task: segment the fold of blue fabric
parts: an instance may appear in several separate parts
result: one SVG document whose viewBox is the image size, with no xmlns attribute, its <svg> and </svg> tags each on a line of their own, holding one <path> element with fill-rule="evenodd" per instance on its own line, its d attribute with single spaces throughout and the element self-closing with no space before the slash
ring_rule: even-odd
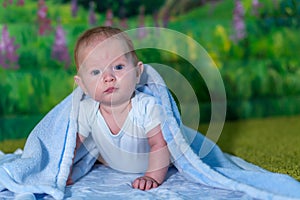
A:
<svg viewBox="0 0 300 200">
<path fill-rule="evenodd" d="M 162 129 L 163 135 L 167 143 L 174 164 L 181 173 L 200 183 L 211 187 L 243 192 L 254 198 L 263 199 L 300 199 L 300 183 L 289 176 L 270 172 L 236 157 L 227 154 L 222 152 L 217 145 L 195 130 L 188 128 L 182 124 L 177 106 L 160 75 L 150 65 L 146 65 L 138 89 L 139 90 L 153 96 L 157 97 L 158 103 L 162 105 L 166 119 Z M 74 162 L 72 173 L 72 177 L 75 181 L 84 176 L 90 171 L 95 162 L 98 155 L 98 150 L 89 137 L 86 142 L 77 152 L 73 161 L 76 140 L 77 124 L 77 119 L 79 103 L 83 95 L 82 91 L 77 87 L 73 92 L 47 114 L 34 129 L 30 134 L 25 145 L 22 155 L 10 157 L 10 155 L 5 155 L 0 158 L 0 191 L 6 189 L 19 194 L 48 194 L 52 196 L 56 199 L 63 199 L 67 180 L 72 163 Z"/>
<path fill-rule="evenodd" d="M 76 139 L 76 128 L 71 126 L 72 124 L 70 114 L 72 106 L 72 95 L 70 95 L 49 112 L 38 124 L 33 130 L 27 139 L 22 155 L 0 165 L 0 189 L 6 189 L 18 193 L 46 193 L 51 195 L 57 199 L 62 199 L 64 195 L 64 189 L 67 176 L 67 172 L 72 162 L 72 155 L 74 151 Z"/>
</svg>

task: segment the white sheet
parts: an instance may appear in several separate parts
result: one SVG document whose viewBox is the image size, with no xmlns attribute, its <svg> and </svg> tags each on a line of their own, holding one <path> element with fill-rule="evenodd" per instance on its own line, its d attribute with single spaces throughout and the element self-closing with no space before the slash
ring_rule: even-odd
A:
<svg viewBox="0 0 300 200">
<path fill-rule="evenodd" d="M 249 200 L 254 199 L 241 192 L 236 192 L 215 188 L 211 188 L 189 180 L 183 174 L 178 172 L 175 167 L 170 167 L 167 177 L 167 180 L 158 188 L 147 191 L 136 190 L 131 187 L 131 182 L 140 174 L 131 174 L 121 173 L 99 164 L 97 164 L 89 174 L 81 179 L 73 185 L 66 187 L 65 195 L 64 199 L 75 200 L 92 200 L 107 199 L 111 200 L 122 199 L 142 199 L 144 200 L 149 199 L 153 200 L 157 199 L 162 200 L 164 199 L 169 200 L 189 199 L 193 200 L 198 199 L 222 200 L 229 199 L 239 199 L 237 200 L 245 199 Z M 50 200 L 54 199 L 49 195 L 37 195 L 34 197 L 30 194 L 27 195 L 23 194 L 19 196 L 8 191 L 0 192 L 0 199 L 6 200 L 13 199 L 20 199 L 24 200 L 36 198 L 37 199 L 44 199 Z"/>
</svg>

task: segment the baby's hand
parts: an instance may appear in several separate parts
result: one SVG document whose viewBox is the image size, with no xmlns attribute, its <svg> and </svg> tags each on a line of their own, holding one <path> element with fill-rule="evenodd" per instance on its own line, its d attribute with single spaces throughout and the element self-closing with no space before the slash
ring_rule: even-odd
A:
<svg viewBox="0 0 300 200">
<path fill-rule="evenodd" d="M 154 179 L 148 176 L 144 176 L 140 177 L 134 180 L 132 184 L 133 188 L 143 190 L 149 190 L 153 188 L 157 188 L 160 184 Z"/>
</svg>

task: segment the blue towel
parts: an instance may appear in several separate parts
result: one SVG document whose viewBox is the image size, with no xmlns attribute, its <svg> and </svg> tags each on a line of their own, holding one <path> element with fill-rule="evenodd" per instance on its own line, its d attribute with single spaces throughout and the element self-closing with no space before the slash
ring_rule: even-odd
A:
<svg viewBox="0 0 300 200">
<path fill-rule="evenodd" d="M 300 199 L 300 183 L 288 175 L 272 173 L 252 164 L 246 162 L 239 158 L 222 152 L 217 145 L 198 132 L 183 125 L 181 121 L 178 109 L 164 82 L 158 73 L 150 65 L 145 65 L 145 67 L 138 90 L 142 91 L 158 98 L 158 102 L 163 106 L 164 111 L 168 118 L 162 129 L 163 135 L 168 144 L 169 149 L 175 166 L 181 174 L 201 184 L 214 188 L 243 192 L 254 198 L 263 199 Z M 73 92 L 47 114 L 34 129 L 29 136 L 26 142 L 23 153 L 17 156 L 5 155 L 0 158 L 0 191 L 9 190 L 18 194 L 22 197 L 22 193 L 34 197 L 34 194 L 48 194 L 57 199 L 63 199 L 67 180 L 73 160 L 76 140 L 78 107 L 83 94 L 80 88 L 76 88 Z M 98 152 L 96 146 L 91 142 L 91 138 L 87 138 L 86 145 L 82 145 L 75 155 L 72 177 L 75 181 L 84 176 L 91 170 L 95 162 Z M 203 150 L 209 150 L 208 153 L 203 154 Z"/>
</svg>

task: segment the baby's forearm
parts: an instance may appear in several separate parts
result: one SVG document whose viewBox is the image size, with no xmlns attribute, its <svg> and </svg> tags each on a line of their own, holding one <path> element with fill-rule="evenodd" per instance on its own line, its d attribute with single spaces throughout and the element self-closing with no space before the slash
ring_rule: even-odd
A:
<svg viewBox="0 0 300 200">
<path fill-rule="evenodd" d="M 72 175 L 72 170 L 74 162 L 74 161 L 76 154 L 77 149 L 80 147 L 83 142 L 85 138 L 80 135 L 77 133 L 76 141 L 76 145 L 75 147 L 73 156 L 72 161 L 72 166 L 71 164 L 70 169 L 69 176 L 67 181 L 67 185 L 69 185 L 73 184 L 73 181 L 71 177 Z"/>
<path fill-rule="evenodd" d="M 154 179 L 160 184 L 164 181 L 165 178 L 169 167 L 170 161 L 170 157 L 168 149 L 166 144 L 161 145 L 157 144 L 158 145 L 154 144 L 156 145 L 151 146 L 151 150 L 149 156 L 149 164 L 147 172 L 146 171 L 145 176 L 148 176 Z"/>
<path fill-rule="evenodd" d="M 155 180 L 156 180 L 159 185 L 163 183 L 165 179 L 167 171 L 168 171 L 168 167 L 165 167 L 165 168 L 155 171 L 147 172 L 146 171 L 145 176 L 153 178 Z"/>
</svg>

